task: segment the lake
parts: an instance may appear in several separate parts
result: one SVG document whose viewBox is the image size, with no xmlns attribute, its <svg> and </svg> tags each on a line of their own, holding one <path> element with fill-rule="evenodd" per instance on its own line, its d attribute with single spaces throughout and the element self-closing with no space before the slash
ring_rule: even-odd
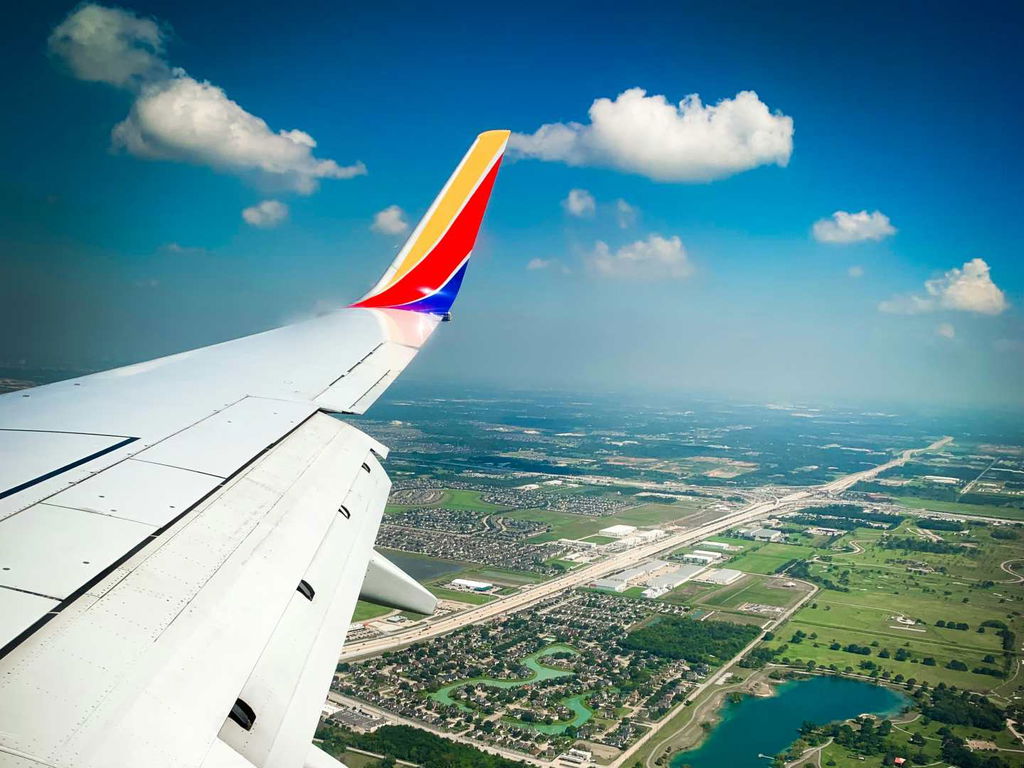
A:
<svg viewBox="0 0 1024 768">
<path fill-rule="evenodd" d="M 846 719 L 867 713 L 885 716 L 897 715 L 907 701 L 903 695 L 883 686 L 860 681 L 824 676 L 815 676 L 808 679 L 789 681 L 776 687 L 776 695 L 769 698 L 745 697 L 739 702 L 726 704 L 720 722 L 697 749 L 675 754 L 670 764 L 671 768 L 690 766 L 694 768 L 766 768 L 769 762 L 758 754 L 774 755 L 784 750 L 797 738 L 799 725 L 808 720 L 819 724 Z"/>
</svg>

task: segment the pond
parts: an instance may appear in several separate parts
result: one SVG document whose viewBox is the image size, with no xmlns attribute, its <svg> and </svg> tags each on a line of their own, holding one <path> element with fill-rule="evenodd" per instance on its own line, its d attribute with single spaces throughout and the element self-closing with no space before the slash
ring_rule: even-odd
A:
<svg viewBox="0 0 1024 768">
<path fill-rule="evenodd" d="M 460 562 L 391 550 L 385 550 L 380 552 L 389 560 L 420 583 L 428 582 L 447 574 L 457 573 L 466 566 Z"/>
<path fill-rule="evenodd" d="M 676 754 L 671 761 L 670 768 L 722 768 L 765 768 L 770 762 L 760 755 L 772 756 L 784 750 L 797 738 L 800 725 L 807 720 L 819 724 L 851 718 L 863 714 L 890 716 L 897 714 L 908 701 L 903 695 L 886 687 L 861 681 L 824 676 L 817 676 L 807 679 L 789 681 L 776 687 L 776 695 L 764 698 L 745 697 L 739 702 L 726 704 L 721 720 L 698 748 Z"/>
</svg>

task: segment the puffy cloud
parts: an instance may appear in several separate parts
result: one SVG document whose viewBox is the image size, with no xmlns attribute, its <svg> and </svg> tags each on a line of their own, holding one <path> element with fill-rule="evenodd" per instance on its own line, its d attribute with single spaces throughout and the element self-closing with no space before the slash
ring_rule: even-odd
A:
<svg viewBox="0 0 1024 768">
<path fill-rule="evenodd" d="M 854 278 L 858 278 L 863 277 L 864 273 L 864 267 L 857 265 L 853 265 L 848 268 L 847 273 L 849 277 Z"/>
<path fill-rule="evenodd" d="M 625 229 L 631 227 L 636 223 L 639 213 L 638 209 L 620 198 L 615 203 L 616 220 L 620 228 Z"/>
<path fill-rule="evenodd" d="M 260 228 L 273 228 L 285 220 L 289 212 L 288 206 L 276 200 L 264 200 L 256 205 L 246 208 L 242 212 L 242 218 L 250 225 Z"/>
<path fill-rule="evenodd" d="M 880 311 L 898 314 L 918 314 L 942 310 L 966 311 L 980 314 L 995 315 L 1002 313 L 1009 306 L 1004 293 L 991 279 L 989 266 L 982 258 L 975 258 L 965 263 L 962 268 L 953 268 L 940 277 L 925 282 L 925 294 L 906 294 L 893 297 L 878 304 Z"/>
<path fill-rule="evenodd" d="M 92 4 L 87 4 L 79 7 L 54 29 L 48 40 L 48 48 L 51 54 L 63 60 L 76 78 L 88 81 L 102 82 L 121 87 L 136 87 L 143 81 L 169 76 L 169 71 L 164 58 L 164 32 L 154 20 L 141 18 L 129 11 Z"/>
<path fill-rule="evenodd" d="M 223 171 L 259 176 L 305 195 L 315 191 L 321 178 L 350 178 L 367 172 L 361 163 L 346 167 L 339 166 L 335 161 L 318 159 L 311 153 L 316 143 L 310 135 L 298 130 L 273 132 L 266 122 L 243 109 L 218 87 L 182 75 L 144 86 L 126 119 L 113 128 L 112 137 L 114 146 L 144 158 L 169 160 L 204 165 Z"/>
<path fill-rule="evenodd" d="M 936 329 L 936 334 L 944 338 L 949 339 L 955 338 L 955 327 L 950 323 L 940 323 Z"/>
<path fill-rule="evenodd" d="M 526 269 L 532 271 L 548 269 L 554 262 L 549 259 L 547 260 L 539 258 L 533 258 L 526 264 Z"/>
<path fill-rule="evenodd" d="M 845 244 L 866 241 L 879 241 L 896 233 L 896 229 L 886 215 L 877 210 L 871 213 L 864 210 L 856 213 L 841 211 L 834 212 L 830 219 L 822 219 L 815 222 L 812 228 L 812 234 L 818 242 L 833 244 Z"/>
<path fill-rule="evenodd" d="M 314 192 L 321 178 L 348 178 L 367 173 L 362 162 L 347 166 L 313 156 L 316 141 L 302 130 L 272 130 L 264 120 L 246 111 L 215 85 L 196 80 L 180 70 L 172 70 L 163 57 L 163 34 L 157 23 L 122 10 L 87 3 L 70 14 L 51 34 L 50 51 L 65 61 L 73 75 L 81 79 L 99 81 L 130 89 L 138 94 L 128 116 L 112 130 L 113 146 L 143 158 L 191 163 L 254 178 L 304 194 Z"/>
<path fill-rule="evenodd" d="M 647 238 L 621 247 L 614 251 L 603 241 L 598 241 L 593 250 L 586 258 L 587 266 L 596 274 L 608 277 L 652 280 L 667 278 L 681 279 L 689 277 L 693 272 L 693 268 L 681 239 L 677 236 L 665 238 L 657 234 L 652 234 Z"/>
<path fill-rule="evenodd" d="M 691 94 L 675 105 L 659 94 L 650 96 L 640 87 L 621 92 L 615 100 L 599 97 L 590 106 L 588 125 L 575 122 L 544 124 L 532 134 L 513 133 L 508 144 L 515 155 L 579 166 L 602 166 L 638 174 L 660 181 L 699 182 L 721 178 L 765 164 L 787 165 L 793 149 L 793 119 L 779 112 L 771 112 L 754 91 L 743 91 L 714 105 L 704 105 L 698 95 Z"/>
<path fill-rule="evenodd" d="M 567 197 L 563 202 L 563 206 L 570 215 L 581 218 L 593 216 L 596 210 L 596 201 L 589 191 L 582 189 L 575 188 L 570 190 Z"/>
<path fill-rule="evenodd" d="M 371 226 L 371 230 L 378 233 L 388 235 L 400 235 L 409 230 L 409 224 L 405 217 L 405 212 L 398 205 L 392 205 L 375 214 Z"/>
</svg>

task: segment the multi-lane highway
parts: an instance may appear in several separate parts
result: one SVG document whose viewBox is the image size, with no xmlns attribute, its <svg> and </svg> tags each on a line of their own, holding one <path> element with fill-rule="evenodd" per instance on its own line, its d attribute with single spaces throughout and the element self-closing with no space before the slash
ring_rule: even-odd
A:
<svg viewBox="0 0 1024 768">
<path fill-rule="evenodd" d="M 565 575 L 540 584 L 528 586 L 511 595 L 462 612 L 416 623 L 408 630 L 351 643 L 344 648 L 341 659 L 346 660 L 376 654 L 389 649 L 450 632 L 460 627 L 518 611 L 565 590 L 583 585 L 664 552 L 691 544 L 739 525 L 789 510 L 794 506 L 842 492 L 861 480 L 870 479 L 884 471 L 904 463 L 917 453 L 939 449 L 952 440 L 945 437 L 924 448 L 908 450 L 889 462 L 818 486 L 796 491 L 775 499 L 755 502 L 742 509 L 724 514 L 713 521 L 675 533 L 651 544 L 635 548 L 572 571 Z"/>
</svg>

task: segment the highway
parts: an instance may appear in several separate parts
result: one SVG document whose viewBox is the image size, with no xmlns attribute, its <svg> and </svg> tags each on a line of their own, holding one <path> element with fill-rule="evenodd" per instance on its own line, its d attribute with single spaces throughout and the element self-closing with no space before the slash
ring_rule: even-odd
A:
<svg viewBox="0 0 1024 768">
<path fill-rule="evenodd" d="M 891 468 L 901 465 L 918 453 L 940 449 L 951 441 L 952 437 L 945 437 L 926 447 L 904 451 L 899 457 L 878 466 L 846 476 L 822 485 L 793 492 L 779 498 L 755 503 L 697 527 L 678 532 L 651 544 L 635 548 L 572 571 L 555 579 L 526 587 L 514 594 L 458 613 L 416 623 L 408 630 L 351 643 L 343 649 L 340 660 L 348 660 L 371 655 L 450 632 L 464 626 L 522 610 L 544 599 L 631 566 L 646 559 L 702 540 L 744 523 L 786 511 L 791 507 L 825 495 L 840 493 L 860 481 L 870 479 Z"/>
</svg>

